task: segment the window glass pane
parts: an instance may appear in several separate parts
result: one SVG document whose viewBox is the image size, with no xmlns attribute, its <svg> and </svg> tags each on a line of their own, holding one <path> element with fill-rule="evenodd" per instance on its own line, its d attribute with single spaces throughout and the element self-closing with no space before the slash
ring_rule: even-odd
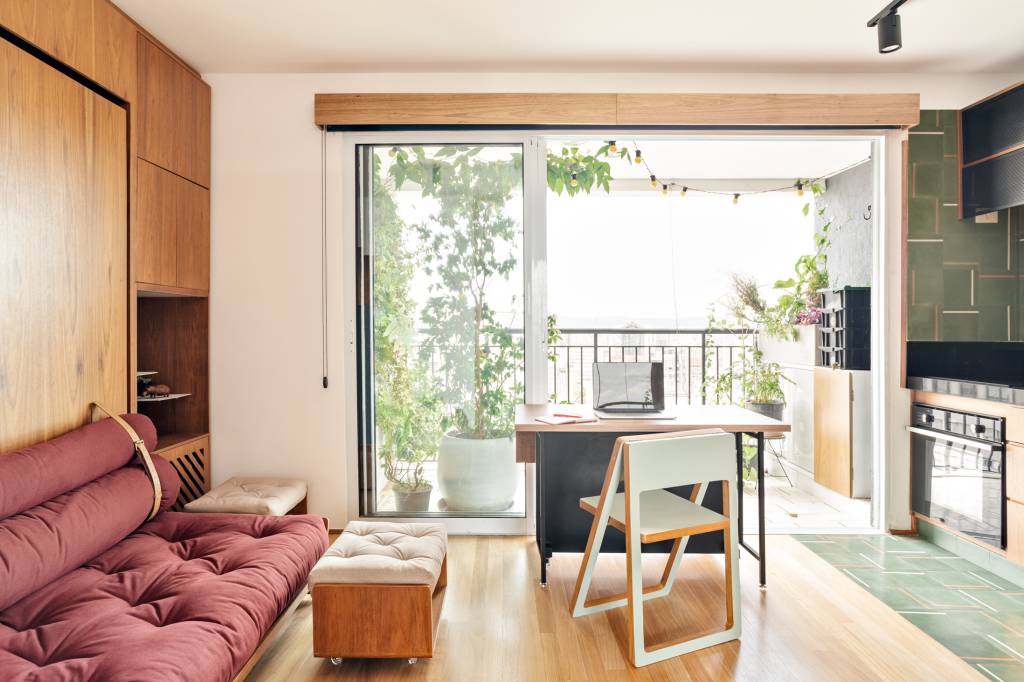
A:
<svg viewBox="0 0 1024 682">
<path fill-rule="evenodd" d="M 363 479 L 369 483 L 367 512 L 383 515 L 447 514 L 463 516 L 522 516 L 525 512 L 525 470 L 515 463 L 513 430 L 514 406 L 524 400 L 523 275 L 523 192 L 522 147 L 518 145 L 404 145 L 363 147 L 360 157 L 363 163 L 361 196 L 370 209 L 360 211 L 364 249 L 369 245 L 369 285 L 370 314 L 363 317 L 372 332 L 372 353 L 361 352 L 370 389 L 363 392 L 373 404 L 362 441 L 370 441 Z"/>
</svg>

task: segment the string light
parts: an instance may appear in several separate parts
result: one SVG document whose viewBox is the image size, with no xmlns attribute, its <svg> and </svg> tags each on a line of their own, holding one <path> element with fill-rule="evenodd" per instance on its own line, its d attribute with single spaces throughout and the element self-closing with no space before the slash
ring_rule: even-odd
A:
<svg viewBox="0 0 1024 682">
<path fill-rule="evenodd" d="M 608 144 L 608 151 L 613 154 L 618 152 L 618 148 L 615 140 L 611 140 Z"/>
<path fill-rule="evenodd" d="M 637 147 L 635 151 L 635 156 L 634 160 L 635 164 L 641 164 L 643 161 L 641 155 L 641 150 Z"/>
<path fill-rule="evenodd" d="M 668 185 L 666 184 L 662 184 L 662 193 L 663 195 L 667 195 L 668 193 Z"/>
<path fill-rule="evenodd" d="M 392 146 L 389 150 L 388 153 L 389 157 L 393 158 L 397 155 L 398 149 L 396 146 Z"/>
<path fill-rule="evenodd" d="M 578 184 L 577 173 L 578 172 L 574 171 L 571 173 L 570 184 L 571 186 L 576 187 Z"/>
<path fill-rule="evenodd" d="M 733 199 L 732 204 L 737 205 L 739 201 L 740 194 L 738 193 L 734 193 L 733 195 Z"/>
<path fill-rule="evenodd" d="M 796 188 L 796 195 L 802 197 L 804 194 L 804 186 L 802 182 L 798 179 L 795 186 Z"/>
<path fill-rule="evenodd" d="M 681 189 L 680 193 L 680 197 L 683 198 L 685 197 L 688 189 L 689 188 L 685 186 Z"/>
<path fill-rule="evenodd" d="M 656 176 L 653 174 L 650 175 L 650 180 L 651 186 L 656 188 L 658 183 L 657 182 Z"/>
</svg>

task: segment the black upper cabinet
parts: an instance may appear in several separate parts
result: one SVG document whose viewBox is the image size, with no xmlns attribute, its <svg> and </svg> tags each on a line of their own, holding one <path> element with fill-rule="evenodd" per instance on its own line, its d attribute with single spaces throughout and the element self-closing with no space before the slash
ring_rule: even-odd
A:
<svg viewBox="0 0 1024 682">
<path fill-rule="evenodd" d="M 1008 90 L 965 109 L 960 112 L 961 207 L 964 219 L 980 214 L 1024 204 L 1024 107 L 1024 84 L 1020 84 Z"/>
</svg>

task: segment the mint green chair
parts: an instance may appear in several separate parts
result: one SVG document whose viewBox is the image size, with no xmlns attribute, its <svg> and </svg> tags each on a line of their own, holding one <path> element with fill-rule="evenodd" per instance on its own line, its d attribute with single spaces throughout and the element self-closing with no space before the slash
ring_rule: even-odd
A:
<svg viewBox="0 0 1024 682">
<path fill-rule="evenodd" d="M 740 604 L 736 483 L 738 478 L 734 436 L 717 429 L 697 431 L 622 437 L 616 439 L 601 495 L 580 499 L 580 507 L 593 514 L 594 518 L 572 600 L 572 615 L 578 617 L 622 606 L 630 609 L 629 653 L 632 664 L 639 667 L 740 638 Z M 643 602 L 670 594 L 680 561 L 690 536 L 723 530 L 725 539 L 725 591 L 726 621 L 723 629 L 709 634 L 675 640 L 648 647 L 645 642 Z M 626 535 L 627 589 L 625 593 L 592 600 L 587 599 L 600 548 L 609 524 Z M 642 586 L 641 545 L 670 539 L 674 540 L 660 583 L 647 588 Z M 715 483 L 722 485 L 724 515 L 701 506 L 707 486 Z M 689 500 L 669 492 L 667 488 L 691 484 L 693 489 Z M 620 481 L 624 481 L 624 493 L 617 493 Z"/>
</svg>

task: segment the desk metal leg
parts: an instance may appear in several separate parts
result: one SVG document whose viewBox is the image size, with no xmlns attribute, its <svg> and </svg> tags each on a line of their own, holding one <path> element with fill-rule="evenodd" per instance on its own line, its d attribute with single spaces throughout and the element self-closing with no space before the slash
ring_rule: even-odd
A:
<svg viewBox="0 0 1024 682">
<path fill-rule="evenodd" d="M 534 474 L 535 482 L 535 498 L 536 542 L 540 560 L 539 583 L 542 588 L 547 587 L 547 580 L 546 573 L 548 561 L 546 542 L 546 530 L 544 522 L 543 495 L 542 482 L 544 478 L 541 471 L 542 463 L 543 440 L 541 434 L 536 434 Z"/>
<path fill-rule="evenodd" d="M 757 447 L 756 463 L 758 475 L 758 508 L 759 512 L 758 529 L 758 549 L 756 550 L 746 543 L 743 533 L 743 520 L 744 516 L 743 507 L 743 433 L 736 433 L 736 443 L 738 470 L 738 507 L 739 545 L 759 561 L 759 583 L 763 588 L 766 584 L 765 547 L 765 493 L 764 470 L 764 436 L 763 431 L 747 434 L 755 438 Z"/>
<path fill-rule="evenodd" d="M 766 587 L 766 566 L 765 562 L 766 542 L 765 527 L 766 529 L 765 508 L 766 491 L 765 486 L 765 467 L 764 456 L 765 444 L 763 431 L 755 434 L 757 447 L 758 500 L 759 516 L 759 557 L 760 587 Z"/>
</svg>

